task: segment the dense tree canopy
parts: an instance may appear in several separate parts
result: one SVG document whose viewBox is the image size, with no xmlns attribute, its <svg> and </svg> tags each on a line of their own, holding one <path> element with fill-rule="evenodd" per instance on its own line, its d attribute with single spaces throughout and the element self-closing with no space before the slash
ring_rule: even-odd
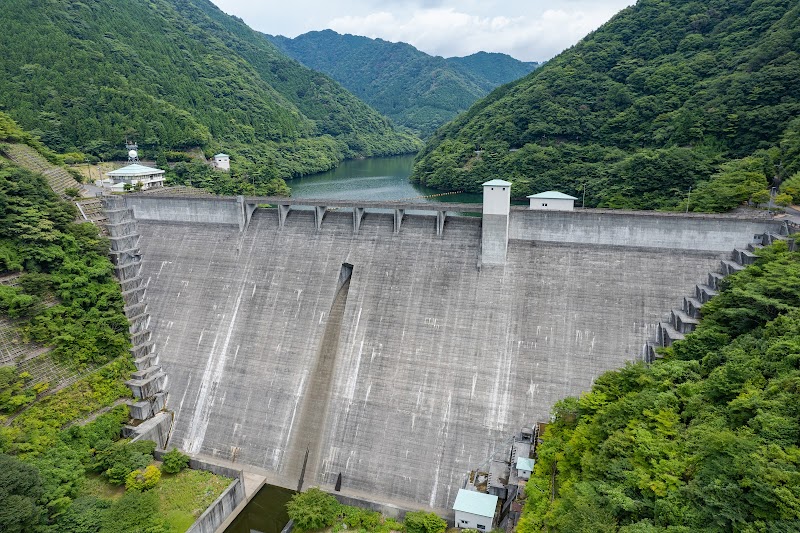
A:
<svg viewBox="0 0 800 533">
<path fill-rule="evenodd" d="M 664 358 L 649 366 L 639 363 L 600 376 L 588 394 L 559 402 L 554 409 L 555 420 L 549 427 L 539 448 L 535 471 L 525 490 L 528 498 L 518 531 L 622 531 L 633 532 L 678 531 L 796 531 L 800 522 L 800 305 L 800 253 L 790 252 L 782 241 L 762 251 L 756 265 L 725 279 L 722 292 L 702 308 L 702 320 L 697 330 L 664 352 Z"/>
<path fill-rule="evenodd" d="M 125 138 L 136 140 L 145 153 L 154 158 L 159 152 L 200 146 L 209 156 L 220 149 L 265 170 L 264 182 L 330 169 L 344 158 L 414 152 L 421 146 L 417 138 L 395 130 L 391 123 L 326 76 L 307 69 L 279 52 L 270 42 L 237 19 L 224 14 L 207 0 L 132 2 L 97 0 L 82 2 L 25 0 L 4 5 L 0 13 L 0 49 L 0 105 L 20 124 L 57 152 L 80 152 L 105 159 L 122 157 Z"/>
<path fill-rule="evenodd" d="M 309 67 L 331 76 L 354 94 L 397 123 L 425 137 L 497 86 L 517 79 L 533 70 L 537 64 L 522 62 L 504 54 L 480 52 L 463 58 L 451 58 L 433 57 L 405 43 L 394 43 L 383 40 L 351 35 L 341 35 L 331 30 L 307 32 L 292 39 L 280 36 L 267 36 L 272 42 L 289 55 Z"/>
<path fill-rule="evenodd" d="M 500 176 L 514 182 L 513 195 L 522 196 L 555 188 L 579 197 L 586 187 L 587 206 L 646 208 L 678 208 L 690 189 L 723 172 L 725 188 L 731 179 L 730 168 L 718 168 L 721 162 L 752 156 L 764 161 L 759 184 L 787 177 L 789 169 L 800 164 L 797 128 L 789 123 L 800 111 L 800 8 L 793 0 L 710 0 L 640 0 L 635 6 L 625 9 L 597 31 L 523 79 L 497 89 L 435 135 L 418 158 L 412 179 L 432 187 L 478 191 L 482 182 Z M 741 193 L 723 204 L 745 201 L 753 178 L 747 171 Z M 724 206 L 704 204 L 704 209 L 717 210 Z"/>
</svg>

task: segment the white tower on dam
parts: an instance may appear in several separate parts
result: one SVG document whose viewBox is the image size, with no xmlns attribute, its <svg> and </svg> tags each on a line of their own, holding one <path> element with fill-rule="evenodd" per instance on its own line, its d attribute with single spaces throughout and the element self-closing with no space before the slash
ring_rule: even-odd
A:
<svg viewBox="0 0 800 533">
<path fill-rule="evenodd" d="M 483 206 L 481 263 L 489 265 L 500 265 L 505 264 L 508 244 L 510 206 L 510 194 L 512 183 L 498 179 L 483 183 Z"/>
</svg>

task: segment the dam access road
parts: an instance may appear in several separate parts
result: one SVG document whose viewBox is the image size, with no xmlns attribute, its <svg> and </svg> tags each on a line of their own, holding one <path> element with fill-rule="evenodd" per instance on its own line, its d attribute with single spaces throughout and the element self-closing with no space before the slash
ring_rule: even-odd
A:
<svg viewBox="0 0 800 533">
<path fill-rule="evenodd" d="M 412 507 L 449 508 L 468 471 L 488 459 L 494 447 L 527 424 L 547 419 L 554 401 L 587 390 L 598 375 L 637 359 L 659 323 L 737 247 L 746 246 L 756 234 L 781 230 L 773 221 L 730 217 L 634 213 L 509 211 L 507 256 L 503 265 L 481 264 L 481 218 L 437 215 L 452 206 L 421 205 L 436 216 L 402 214 L 373 212 L 354 204 L 331 211 L 329 202 L 304 201 L 312 210 L 290 209 L 291 199 L 241 199 L 177 198 L 132 195 L 125 198 L 138 219 L 143 277 L 147 284 L 152 336 L 169 384 L 168 406 L 175 414 L 170 446 L 271 471 L 288 487 L 296 487 L 306 454 L 305 486 L 333 483 L 341 472 L 344 489 L 373 494 L 377 501 L 407 502 Z M 256 205 L 272 202 L 274 209 L 256 209 Z"/>
</svg>

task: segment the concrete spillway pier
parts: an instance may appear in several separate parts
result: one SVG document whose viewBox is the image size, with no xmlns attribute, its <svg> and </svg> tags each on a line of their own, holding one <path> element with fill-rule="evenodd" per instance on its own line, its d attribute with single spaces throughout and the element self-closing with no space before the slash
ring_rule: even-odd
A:
<svg viewBox="0 0 800 533">
<path fill-rule="evenodd" d="M 310 450 L 304 485 L 332 484 L 342 472 L 343 488 L 372 493 L 375 498 L 446 509 L 451 504 L 467 470 L 489 457 L 494 445 L 526 423 L 546 418 L 554 401 L 587 389 L 599 374 L 634 359 L 675 306 L 738 248 L 747 244 L 754 234 L 776 229 L 773 222 L 721 217 L 510 211 L 505 263 L 481 266 L 482 219 L 437 214 L 450 209 L 430 205 L 430 216 L 411 214 L 417 207 L 354 205 L 305 210 L 279 208 L 273 199 L 162 199 L 135 195 L 126 199 L 138 216 L 143 278 L 147 281 L 151 332 L 170 382 L 170 408 L 176 412 L 171 443 L 193 452 L 221 457 L 272 471 L 295 488 L 307 446 Z M 353 265 L 345 300 L 340 277 L 343 263 Z M 247 208 L 272 200 L 273 209 Z"/>
</svg>

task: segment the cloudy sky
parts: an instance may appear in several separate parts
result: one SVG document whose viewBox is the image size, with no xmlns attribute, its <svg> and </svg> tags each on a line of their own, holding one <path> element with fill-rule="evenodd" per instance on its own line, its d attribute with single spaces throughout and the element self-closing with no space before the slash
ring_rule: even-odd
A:
<svg viewBox="0 0 800 533">
<path fill-rule="evenodd" d="M 521 60 L 538 61 L 549 59 L 601 25 L 624 7 L 633 4 L 635 0 L 360 0 L 286 0 L 281 2 L 258 0 L 211 0 L 227 13 L 240 17 L 254 29 L 267 33 L 294 37 L 305 32 L 330 28 L 338 32 L 409 43 L 428 53 L 447 57 L 467 55 L 480 50 L 507 53 Z"/>
</svg>

